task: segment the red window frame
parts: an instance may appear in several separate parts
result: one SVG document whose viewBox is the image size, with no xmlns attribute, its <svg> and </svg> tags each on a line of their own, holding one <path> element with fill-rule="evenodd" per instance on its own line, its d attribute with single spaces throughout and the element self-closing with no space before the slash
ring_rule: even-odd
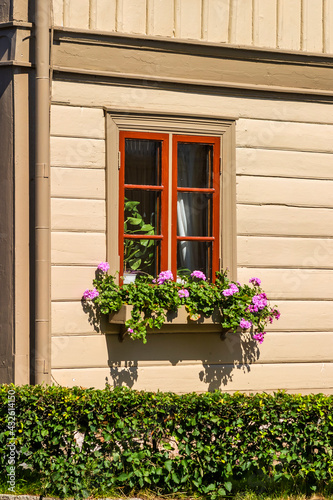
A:
<svg viewBox="0 0 333 500">
<path fill-rule="evenodd" d="M 119 243 L 120 271 L 122 276 L 124 266 L 124 239 L 153 239 L 161 241 L 161 250 L 160 271 L 168 270 L 168 201 L 169 171 L 169 134 L 149 132 L 121 131 L 119 135 L 120 166 L 119 171 Z M 173 275 L 177 276 L 177 241 L 181 240 L 196 241 L 212 241 L 212 280 L 215 276 L 215 272 L 219 270 L 220 206 L 220 138 L 213 136 L 177 135 L 172 135 L 172 205 L 171 212 L 172 216 L 171 227 L 171 268 Z M 161 191 L 161 235 L 124 235 L 124 203 L 125 189 L 139 189 Z M 133 139 L 157 140 L 162 142 L 161 163 L 161 186 L 156 186 L 129 184 L 125 184 L 125 142 L 126 138 Z M 208 144 L 213 146 L 213 183 L 211 188 L 186 188 L 177 186 L 177 168 L 178 146 L 179 142 Z M 177 192 L 195 192 L 212 193 L 212 236 L 177 236 Z"/>
<path fill-rule="evenodd" d="M 177 241 L 212 241 L 212 260 L 211 264 L 212 272 L 212 281 L 215 277 L 215 272 L 219 270 L 219 242 L 220 186 L 220 137 L 214 137 L 187 135 L 173 135 L 172 150 L 172 169 L 173 173 L 172 186 L 172 238 L 171 242 L 172 252 L 172 272 L 176 277 L 177 269 Z M 177 183 L 178 179 L 178 144 L 183 142 L 188 143 L 197 143 L 213 145 L 213 176 L 211 188 L 194 188 L 178 187 Z M 177 236 L 177 206 L 178 192 L 212 193 L 212 235 L 207 237 L 197 236 Z"/>
<path fill-rule="evenodd" d="M 119 174 L 119 243 L 120 271 L 122 275 L 124 267 L 124 239 L 153 239 L 161 241 L 161 248 L 160 252 L 161 258 L 160 263 L 161 271 L 166 270 L 168 265 L 168 175 L 169 153 L 169 134 L 151 133 L 133 132 L 121 131 L 119 135 L 120 167 Z M 130 235 L 124 234 L 124 205 L 125 189 L 137 189 L 159 191 L 161 192 L 161 213 L 160 224 L 161 234 L 157 235 Z M 158 186 L 129 184 L 125 184 L 125 139 L 144 139 L 160 141 L 162 145 L 161 158 L 161 185 Z"/>
</svg>

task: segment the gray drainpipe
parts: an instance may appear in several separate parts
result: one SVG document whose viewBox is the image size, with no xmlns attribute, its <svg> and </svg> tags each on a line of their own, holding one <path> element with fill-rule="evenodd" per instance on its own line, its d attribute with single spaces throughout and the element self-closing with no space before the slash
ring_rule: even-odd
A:
<svg viewBox="0 0 333 500">
<path fill-rule="evenodd" d="M 50 358 L 50 238 L 50 153 L 49 149 L 50 113 L 50 100 L 49 96 L 50 88 L 50 38 L 49 34 L 50 22 L 50 0 L 35 0 L 35 55 L 36 69 L 35 92 L 36 107 L 35 130 L 35 342 L 34 365 L 34 383 L 39 384 L 51 382 Z"/>
</svg>

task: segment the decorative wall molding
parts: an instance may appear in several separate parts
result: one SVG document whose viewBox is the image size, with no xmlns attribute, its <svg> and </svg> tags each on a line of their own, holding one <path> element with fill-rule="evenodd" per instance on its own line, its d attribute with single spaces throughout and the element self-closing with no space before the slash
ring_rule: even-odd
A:
<svg viewBox="0 0 333 500">
<path fill-rule="evenodd" d="M 165 82 L 163 83 L 227 88 L 333 96 L 333 56 L 258 49 L 208 43 L 199 43 L 143 36 L 139 37 L 56 28 L 54 33 L 53 56 L 53 71 L 85 75 L 93 75 L 105 78 L 127 80 L 136 80 L 142 82 Z"/>
</svg>

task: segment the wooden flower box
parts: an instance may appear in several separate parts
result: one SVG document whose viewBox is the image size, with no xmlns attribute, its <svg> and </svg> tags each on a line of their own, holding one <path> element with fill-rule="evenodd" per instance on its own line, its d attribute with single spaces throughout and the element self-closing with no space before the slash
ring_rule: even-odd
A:
<svg viewBox="0 0 333 500">
<path fill-rule="evenodd" d="M 148 333 L 174 333 L 187 332 L 191 333 L 200 332 L 216 332 L 223 333 L 223 329 L 221 325 L 221 314 L 217 309 L 212 316 L 208 317 L 201 316 L 198 320 L 193 320 L 189 319 L 189 315 L 184 305 L 175 312 L 171 312 L 167 313 L 166 321 L 160 330 L 158 329 L 148 329 Z M 118 332 L 122 338 L 126 335 L 125 322 L 131 317 L 132 305 L 123 305 L 119 311 L 109 315 L 109 323 L 112 325 L 119 325 L 119 329 Z"/>
</svg>

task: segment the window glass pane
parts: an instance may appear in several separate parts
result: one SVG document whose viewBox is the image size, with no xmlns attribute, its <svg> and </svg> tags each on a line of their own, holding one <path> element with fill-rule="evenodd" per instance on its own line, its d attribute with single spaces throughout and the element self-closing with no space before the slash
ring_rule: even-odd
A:
<svg viewBox="0 0 333 500">
<path fill-rule="evenodd" d="M 137 139 L 125 139 L 125 184 L 150 185 L 161 185 L 161 149 L 162 145 L 161 141 Z"/>
<path fill-rule="evenodd" d="M 156 191 L 150 191 L 142 189 L 125 189 L 125 204 L 124 208 L 125 212 L 124 223 L 124 234 L 160 234 L 161 206 L 161 193 Z"/>
<path fill-rule="evenodd" d="M 199 270 L 203 272 L 207 278 L 211 279 L 212 257 L 212 242 L 192 241 L 177 241 L 177 270 L 184 269 L 188 269 L 192 272 L 195 270 Z"/>
<path fill-rule="evenodd" d="M 178 187 L 203 188 L 212 188 L 213 157 L 213 145 L 194 143 L 178 143 L 177 160 L 178 182 Z"/>
<path fill-rule="evenodd" d="M 124 239 L 124 273 L 146 273 L 156 277 L 160 271 L 160 241 L 156 240 L 140 239 Z"/>
<path fill-rule="evenodd" d="M 183 192 L 179 192 L 177 202 L 177 236 L 211 236 L 212 230 L 212 194 L 201 192 L 196 193 L 194 192 L 187 193 Z"/>
</svg>

